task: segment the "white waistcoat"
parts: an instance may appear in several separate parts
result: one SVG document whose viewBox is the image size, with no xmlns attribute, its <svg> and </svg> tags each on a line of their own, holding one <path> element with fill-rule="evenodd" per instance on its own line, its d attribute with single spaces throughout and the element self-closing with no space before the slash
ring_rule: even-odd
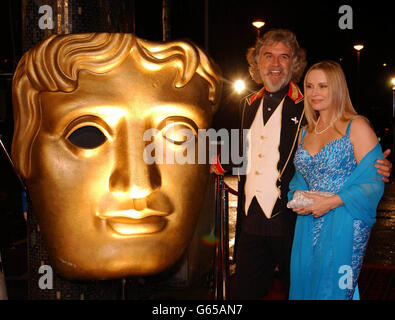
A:
<svg viewBox="0 0 395 320">
<path fill-rule="evenodd" d="M 249 207 L 254 196 L 257 198 L 258 202 L 267 218 L 271 217 L 273 208 L 280 194 L 280 190 L 278 189 L 276 184 L 280 174 L 277 167 L 280 157 L 279 146 L 280 142 L 282 110 L 284 98 L 264 126 L 263 119 L 263 98 L 250 128 L 250 133 L 247 138 L 247 155 L 250 155 L 250 159 L 248 159 L 250 169 L 247 173 L 245 188 L 245 213 L 247 214 Z"/>
</svg>

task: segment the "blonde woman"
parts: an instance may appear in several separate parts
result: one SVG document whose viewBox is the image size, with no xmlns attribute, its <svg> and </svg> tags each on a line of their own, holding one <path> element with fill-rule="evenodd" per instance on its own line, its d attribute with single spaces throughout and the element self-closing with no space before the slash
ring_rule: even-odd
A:
<svg viewBox="0 0 395 320">
<path fill-rule="evenodd" d="M 352 299 L 357 293 L 356 286 L 371 228 L 375 222 L 377 204 L 383 195 L 384 185 L 381 176 L 374 167 L 376 160 L 384 157 L 377 138 L 367 119 L 357 114 L 351 103 L 344 74 L 339 64 L 332 61 L 324 61 L 314 65 L 307 71 L 304 82 L 305 102 L 305 112 L 308 125 L 301 131 L 298 148 L 294 160 L 296 172 L 290 184 L 289 196 L 291 200 L 296 190 L 321 191 L 331 192 L 330 196 L 321 194 L 303 193 L 306 198 L 313 200 L 313 204 L 292 209 L 298 214 L 291 257 L 291 280 L 290 299 Z"/>
</svg>

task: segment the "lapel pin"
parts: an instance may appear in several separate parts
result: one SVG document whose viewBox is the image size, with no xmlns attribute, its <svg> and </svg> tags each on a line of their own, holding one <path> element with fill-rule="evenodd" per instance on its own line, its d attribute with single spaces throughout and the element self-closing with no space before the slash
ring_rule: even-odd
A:
<svg viewBox="0 0 395 320">
<path fill-rule="evenodd" d="M 298 119 L 295 117 L 290 119 L 296 124 L 298 123 Z"/>
</svg>

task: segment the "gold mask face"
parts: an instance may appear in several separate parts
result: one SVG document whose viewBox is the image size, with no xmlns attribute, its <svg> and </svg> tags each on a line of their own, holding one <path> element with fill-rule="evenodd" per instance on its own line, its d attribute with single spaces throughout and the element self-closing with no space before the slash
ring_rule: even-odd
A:
<svg viewBox="0 0 395 320">
<path fill-rule="evenodd" d="M 80 35 L 53 36 L 27 53 L 20 62 L 14 78 L 14 106 L 15 128 L 12 154 L 16 166 L 26 180 L 34 211 L 51 258 L 51 262 L 57 271 L 68 278 L 83 279 L 105 279 L 136 275 L 148 275 L 161 272 L 174 264 L 184 252 L 192 236 L 202 203 L 209 176 L 208 164 L 181 164 L 176 161 L 159 163 L 148 164 L 144 156 L 147 145 L 163 145 L 162 151 L 175 155 L 186 151 L 180 143 L 186 141 L 171 128 L 188 129 L 195 134 L 190 138 L 197 142 L 199 129 L 209 128 L 217 104 L 220 88 L 219 74 L 206 56 L 195 46 L 185 42 L 176 42 L 165 44 L 148 42 L 126 34 L 88 34 Z M 144 136 L 150 128 L 156 133 L 150 140 Z M 195 155 L 199 154 L 195 143 Z"/>
</svg>

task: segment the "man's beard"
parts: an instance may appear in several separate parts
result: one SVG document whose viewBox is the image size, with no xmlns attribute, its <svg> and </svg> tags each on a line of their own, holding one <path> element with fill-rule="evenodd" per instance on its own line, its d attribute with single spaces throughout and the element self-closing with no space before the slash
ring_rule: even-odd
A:
<svg viewBox="0 0 395 320">
<path fill-rule="evenodd" d="M 275 92 L 279 91 L 287 85 L 291 79 L 290 75 L 286 74 L 282 74 L 284 73 L 281 70 L 281 74 L 282 76 L 280 80 L 279 78 L 279 81 L 273 84 L 269 76 L 269 72 L 264 75 L 262 81 L 263 79 L 263 83 L 266 90 L 270 92 Z"/>
</svg>

